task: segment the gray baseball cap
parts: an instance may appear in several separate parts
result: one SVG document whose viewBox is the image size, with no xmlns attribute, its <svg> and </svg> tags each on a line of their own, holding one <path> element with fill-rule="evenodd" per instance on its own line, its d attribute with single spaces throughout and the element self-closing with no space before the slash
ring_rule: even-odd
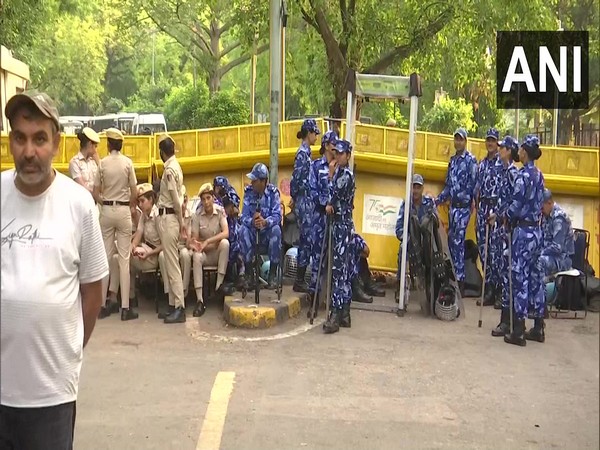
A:
<svg viewBox="0 0 600 450">
<path fill-rule="evenodd" d="M 412 183 L 415 184 L 424 185 L 424 180 L 421 174 L 414 174 Z"/>
<path fill-rule="evenodd" d="M 28 103 L 32 104 L 46 117 L 53 121 L 57 128 L 60 129 L 59 114 L 54 101 L 45 93 L 34 90 L 29 90 L 11 97 L 7 103 L 5 109 L 5 114 L 8 119 L 12 120 L 12 119 L 20 107 Z"/>
</svg>

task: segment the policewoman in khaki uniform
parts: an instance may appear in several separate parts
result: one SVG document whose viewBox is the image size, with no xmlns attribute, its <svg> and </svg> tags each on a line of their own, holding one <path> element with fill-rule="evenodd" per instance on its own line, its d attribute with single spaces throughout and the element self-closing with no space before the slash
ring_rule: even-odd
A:
<svg viewBox="0 0 600 450">
<path fill-rule="evenodd" d="M 92 129 L 86 126 L 77 136 L 80 142 L 80 151 L 69 161 L 69 172 L 72 179 L 83 186 L 93 195 L 94 190 L 94 186 L 100 160 L 97 151 L 97 147 L 100 141 L 100 136 Z"/>
<path fill-rule="evenodd" d="M 132 228 L 131 210 L 135 207 L 137 196 L 137 182 L 134 167 L 131 159 L 121 154 L 123 142 L 123 136 L 120 130 L 113 128 L 106 130 L 106 135 L 108 143 L 109 155 L 101 160 L 94 187 L 94 196 L 101 207 L 100 222 L 105 248 L 109 261 L 117 252 L 118 260 L 122 307 L 121 315 L 123 320 L 128 320 L 127 317 L 131 317 L 133 312 L 129 310 L 130 272 L 129 262 Z M 109 292 L 109 297 L 105 306 L 101 309 L 99 318 L 107 317 L 114 308 L 110 304 L 116 302 L 116 292 Z M 103 292 L 106 292 L 108 285 L 108 276 L 103 283 Z"/>
<path fill-rule="evenodd" d="M 188 205 L 188 195 L 185 186 L 182 186 L 183 198 L 182 211 L 184 224 L 186 229 L 186 236 L 184 237 L 180 236 L 178 248 L 179 248 L 179 258 L 182 274 L 184 298 L 187 297 L 192 269 L 192 254 L 191 250 L 187 248 L 187 238 L 191 233 L 191 214 Z"/>
<path fill-rule="evenodd" d="M 137 186 L 137 200 L 142 213 L 139 220 L 137 229 L 133 237 L 131 245 L 131 265 L 130 298 L 135 297 L 135 276 L 137 272 L 149 271 L 159 267 L 162 274 L 166 273 L 164 256 L 158 230 L 158 209 L 155 204 L 156 200 L 156 195 L 150 183 L 144 183 Z M 165 280 L 164 287 L 164 292 L 168 293 L 168 285 Z M 168 315 L 162 312 L 158 317 L 163 319 Z M 174 304 L 169 306 L 174 309 Z"/>
<path fill-rule="evenodd" d="M 227 269 L 229 254 L 229 232 L 226 213 L 220 205 L 214 204 L 214 195 L 212 183 L 205 183 L 200 188 L 199 195 L 202 206 L 192 217 L 192 230 L 189 245 L 194 251 L 193 256 L 193 273 L 194 283 L 197 299 L 197 303 L 194 313 L 194 317 L 201 317 L 205 311 L 203 296 L 203 265 L 217 265 L 218 271 L 215 295 L 221 294 L 223 290 L 223 283 Z"/>
<path fill-rule="evenodd" d="M 186 321 L 182 276 L 179 260 L 179 238 L 187 237 L 182 212 L 183 194 L 182 190 L 183 182 L 183 173 L 175 155 L 175 143 L 171 137 L 165 134 L 160 137 L 159 144 L 160 156 L 164 163 L 164 171 L 161 179 L 158 206 L 159 219 L 158 224 L 158 229 L 164 252 L 166 273 L 162 277 L 169 282 L 169 302 L 174 304 L 175 310 L 164 319 L 164 323 L 182 323 Z"/>
</svg>

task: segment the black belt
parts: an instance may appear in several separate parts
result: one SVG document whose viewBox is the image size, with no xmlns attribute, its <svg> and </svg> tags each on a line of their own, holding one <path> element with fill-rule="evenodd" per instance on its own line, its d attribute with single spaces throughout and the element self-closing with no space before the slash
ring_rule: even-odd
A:
<svg viewBox="0 0 600 450">
<path fill-rule="evenodd" d="M 130 204 L 129 202 L 117 201 L 103 201 L 102 203 L 103 205 L 114 206 L 118 205 L 121 206 L 129 206 Z"/>
<path fill-rule="evenodd" d="M 145 244 L 153 250 L 156 249 L 156 248 L 157 247 L 152 244 L 148 242 L 145 242 Z"/>
<path fill-rule="evenodd" d="M 165 214 L 175 214 L 175 212 L 174 208 L 166 207 L 168 208 L 158 208 L 159 215 L 161 216 Z"/>
<path fill-rule="evenodd" d="M 539 227 L 539 222 L 529 221 L 523 220 L 519 220 L 516 222 L 516 226 L 519 227 Z"/>
<path fill-rule="evenodd" d="M 498 200 L 498 198 L 496 197 L 486 198 L 484 197 L 479 199 L 479 202 L 483 204 L 491 205 L 493 206 L 497 204 Z"/>
<path fill-rule="evenodd" d="M 451 205 L 454 208 L 468 208 L 470 207 L 470 203 L 464 203 L 456 202 L 452 202 Z"/>
</svg>

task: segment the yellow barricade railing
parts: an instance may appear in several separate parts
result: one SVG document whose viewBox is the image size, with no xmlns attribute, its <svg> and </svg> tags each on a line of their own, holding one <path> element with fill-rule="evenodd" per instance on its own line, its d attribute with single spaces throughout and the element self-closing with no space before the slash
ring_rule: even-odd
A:
<svg viewBox="0 0 600 450">
<path fill-rule="evenodd" d="M 270 123 L 257 124 L 173 132 L 169 133 L 175 141 L 178 157 L 187 159 L 211 156 L 242 154 L 249 152 L 269 151 L 270 143 Z M 546 176 L 573 177 L 599 180 L 599 151 L 593 148 L 553 147 L 542 147 L 543 155 L 537 164 Z M 355 151 L 359 154 L 387 157 L 400 163 L 408 154 L 408 130 L 371 125 L 358 124 L 355 128 Z M 453 136 L 418 131 L 416 138 L 415 158 L 423 164 L 440 169 L 447 163 L 453 151 Z M 123 153 L 132 159 L 138 169 L 150 169 L 156 161 L 160 161 L 157 136 L 126 136 Z M 302 120 L 282 122 L 279 125 L 280 138 L 279 143 L 280 150 L 292 151 L 298 147 L 299 142 L 296 136 Z M 79 149 L 79 142 L 74 135 L 62 135 L 60 153 L 54 163 L 66 166 Z M 12 158 L 9 151 L 7 134 L 1 134 L 0 139 L 0 158 L 3 169 L 12 166 Z M 485 141 L 481 139 L 469 138 L 467 147 L 479 160 L 486 155 Z M 103 137 L 99 148 L 100 154 L 106 154 L 106 142 Z M 326 125 L 324 119 L 316 119 L 321 130 L 325 131 Z M 341 134 L 345 136 L 345 122 L 342 122 Z"/>
</svg>

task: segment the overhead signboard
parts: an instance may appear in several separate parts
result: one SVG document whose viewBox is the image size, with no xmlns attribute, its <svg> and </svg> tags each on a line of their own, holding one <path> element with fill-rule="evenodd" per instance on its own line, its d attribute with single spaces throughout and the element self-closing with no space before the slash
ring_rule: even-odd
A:
<svg viewBox="0 0 600 450">
<path fill-rule="evenodd" d="M 410 77 L 406 76 L 395 76 L 372 74 L 362 74 L 356 73 L 356 95 L 362 97 L 367 97 L 370 99 L 410 98 Z"/>
</svg>

